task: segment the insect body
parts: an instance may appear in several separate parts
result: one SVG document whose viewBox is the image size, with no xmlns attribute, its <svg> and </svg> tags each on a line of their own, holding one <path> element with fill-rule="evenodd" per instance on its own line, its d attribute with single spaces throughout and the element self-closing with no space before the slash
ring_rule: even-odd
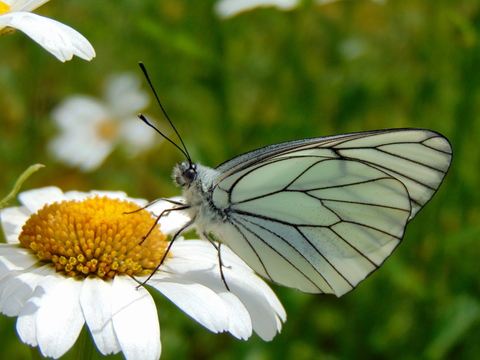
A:
<svg viewBox="0 0 480 360">
<path fill-rule="evenodd" d="M 209 234 L 228 246 L 260 275 L 276 283 L 310 293 L 332 293 L 340 296 L 351 290 L 381 265 L 402 240 L 406 225 L 431 198 L 442 182 L 451 162 L 452 150 L 448 140 L 436 132 L 420 129 L 391 129 L 300 140 L 276 144 L 240 155 L 213 169 L 186 161 L 176 166 L 173 173 L 176 183 L 183 187 L 184 204 L 179 207 L 192 219 L 187 226 L 195 228 L 199 235 L 209 239 Z"/>
</svg>

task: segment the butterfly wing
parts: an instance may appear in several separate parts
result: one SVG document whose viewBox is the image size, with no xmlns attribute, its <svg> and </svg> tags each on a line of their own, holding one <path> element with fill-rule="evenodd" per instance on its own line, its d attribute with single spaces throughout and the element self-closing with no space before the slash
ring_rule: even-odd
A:
<svg viewBox="0 0 480 360">
<path fill-rule="evenodd" d="M 452 153 L 450 145 L 444 137 L 434 132 L 418 129 L 394 129 L 303 140 L 277 144 L 238 156 L 216 168 L 221 174 L 216 180 L 212 193 L 212 203 L 226 215 L 224 222 L 210 229 L 217 238 L 226 244 L 258 273 L 276 283 L 312 293 L 333 293 L 340 296 L 349 291 L 384 262 L 402 239 L 406 225 L 433 195 L 440 185 L 450 165 Z"/>
</svg>

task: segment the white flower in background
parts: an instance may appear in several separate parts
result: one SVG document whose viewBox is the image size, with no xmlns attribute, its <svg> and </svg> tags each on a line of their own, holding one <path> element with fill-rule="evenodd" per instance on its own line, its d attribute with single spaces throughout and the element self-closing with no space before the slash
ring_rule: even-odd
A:
<svg viewBox="0 0 480 360">
<path fill-rule="evenodd" d="M 215 11 L 220 18 L 230 18 L 247 11 L 260 7 L 274 7 L 278 10 L 285 11 L 291 10 L 300 4 L 300 0 L 218 0 L 215 6 Z M 316 0 L 315 2 L 320 5 L 325 5 L 334 2 L 341 1 L 339 0 Z M 375 3 L 384 4 L 388 0 L 373 0 Z"/>
<path fill-rule="evenodd" d="M 153 130 L 138 119 L 137 114 L 149 104 L 150 99 L 146 92 L 140 89 L 141 80 L 133 75 L 126 73 L 110 77 L 105 87 L 104 99 L 100 100 L 84 95 L 70 96 L 53 110 L 52 116 L 60 130 L 60 134 L 51 140 L 49 147 L 52 155 L 61 161 L 71 166 L 78 167 L 83 171 L 92 171 L 99 167 L 119 143 L 124 147 L 129 156 L 134 156 L 160 142 L 161 138 Z"/>
<path fill-rule="evenodd" d="M 316 4 L 317 3 L 321 5 L 327 4 L 335 2 L 339 2 L 341 0 L 316 0 Z M 374 2 L 380 4 L 384 4 L 388 1 L 386 0 L 371 0 Z"/>
<path fill-rule="evenodd" d="M 20 193 L 19 198 L 23 206 L 3 209 L 0 214 L 8 244 L 0 244 L 0 311 L 7 316 L 17 316 L 16 330 L 22 342 L 38 348 L 44 356 L 58 358 L 67 352 L 75 343 L 82 328 L 86 324 L 99 351 L 105 355 L 122 351 L 126 359 L 156 360 L 160 357 L 161 350 L 159 321 L 154 301 L 145 287 L 138 287 L 136 280 L 143 283 L 156 267 L 163 256 L 167 245 L 166 236 L 156 227 L 142 244 L 140 243 L 155 221 L 155 217 L 146 210 L 131 212 L 146 204 L 145 200 L 128 198 L 122 192 L 97 192 L 88 194 L 74 191 L 64 193 L 54 186 Z M 222 247 L 221 258 L 224 264 L 223 270 L 230 292 L 220 278 L 218 254 L 215 248 L 206 241 L 178 239 L 173 245 L 164 263 L 148 282 L 149 286 L 163 294 L 195 320 L 213 332 L 228 332 L 240 339 L 248 339 L 254 330 L 263 340 L 270 340 L 279 332 L 286 317 L 284 309 L 271 289 L 241 260 L 226 247 Z M 178 215 L 173 220 L 171 214 L 163 219 L 161 227 L 170 222 L 170 230 L 175 231 L 185 224 L 186 218 Z M 169 204 L 158 202 L 154 211 L 159 212 Z"/>
<path fill-rule="evenodd" d="M 298 5 L 299 0 L 219 0 L 215 5 L 215 10 L 218 16 L 222 18 L 227 18 L 235 16 L 240 13 L 248 11 L 258 7 L 275 7 L 279 10 L 287 11 L 292 9 Z"/>
<path fill-rule="evenodd" d="M 31 13 L 35 9 L 50 0 L 2 0 L 0 3 L 0 35 L 6 27 L 14 28 L 22 31 L 56 57 L 63 62 L 71 60 L 74 55 L 86 60 L 90 60 L 95 57 L 95 52 L 92 46 L 84 36 L 72 28 L 52 19 Z"/>
</svg>

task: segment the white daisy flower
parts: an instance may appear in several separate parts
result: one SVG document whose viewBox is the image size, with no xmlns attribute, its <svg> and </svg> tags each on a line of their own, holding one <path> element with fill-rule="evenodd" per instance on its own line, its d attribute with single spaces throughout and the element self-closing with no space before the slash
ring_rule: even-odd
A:
<svg viewBox="0 0 480 360">
<path fill-rule="evenodd" d="M 22 342 L 38 348 L 44 356 L 58 358 L 67 352 L 76 341 L 81 329 L 86 324 L 99 351 L 105 355 L 122 351 L 126 359 L 158 359 L 161 353 L 160 330 L 155 303 L 145 287 L 137 287 L 139 282 L 145 281 L 162 259 L 167 245 L 166 236 L 156 227 L 142 243 L 143 237 L 150 229 L 156 218 L 149 212 L 138 208 L 147 204 L 145 200 L 128 198 L 122 192 L 65 192 L 53 186 L 21 193 L 19 198 L 23 206 L 3 209 L 0 214 L 8 244 L 0 244 L 0 311 L 7 316 L 17 316 L 16 330 Z M 228 332 L 240 339 L 248 339 L 254 330 L 263 340 L 270 340 L 279 332 L 286 317 L 283 307 L 271 289 L 241 260 L 224 246 L 222 250 L 223 272 L 230 291 L 226 287 L 220 276 L 217 250 L 210 244 L 200 240 L 180 240 L 174 243 L 164 263 L 148 282 L 149 287 L 162 293 L 195 320 L 213 332 Z M 177 217 L 172 230 L 179 229 L 185 222 L 185 218 Z M 173 222 L 170 214 L 162 222 Z M 166 205 L 159 203 L 156 212 Z"/>
<path fill-rule="evenodd" d="M 219 0 L 215 5 L 215 10 L 218 16 L 222 18 L 228 18 L 236 16 L 240 13 L 248 11 L 258 7 L 274 7 L 279 10 L 286 11 L 291 10 L 299 4 L 299 0 Z"/>
<path fill-rule="evenodd" d="M 134 156 L 150 148 L 161 141 L 154 131 L 137 118 L 137 114 L 147 106 L 150 100 L 146 92 L 140 89 L 140 78 L 127 73 L 110 77 L 105 87 L 104 99 L 100 100 L 84 95 L 73 96 L 65 100 L 53 110 L 52 116 L 60 130 L 60 134 L 49 142 L 49 148 L 53 156 L 59 160 L 73 167 L 78 167 L 83 171 L 92 171 L 99 167 L 119 142 L 125 147 L 129 156 Z"/>
<path fill-rule="evenodd" d="M 289 11 L 299 5 L 300 0 L 218 0 L 214 7 L 215 11 L 220 18 L 230 18 L 244 12 L 252 10 L 259 7 L 274 7 L 278 10 L 285 11 Z M 340 1 L 338 0 L 316 0 L 315 2 L 320 5 L 325 5 L 330 3 Z M 375 3 L 384 4 L 388 0 L 373 0 Z"/>
<path fill-rule="evenodd" d="M 95 52 L 92 46 L 84 36 L 72 28 L 52 19 L 31 13 L 35 9 L 50 0 L 2 0 L 0 3 L 0 34 L 4 33 L 7 27 L 14 28 L 22 31 L 56 57 L 63 62 L 71 60 L 74 55 L 86 60 L 90 60 L 96 56 Z"/>
<path fill-rule="evenodd" d="M 341 1 L 339 0 L 316 0 L 316 4 L 317 3 L 321 5 L 325 5 L 331 3 Z M 374 2 L 380 4 L 384 4 L 388 1 L 386 0 L 371 0 Z"/>
</svg>

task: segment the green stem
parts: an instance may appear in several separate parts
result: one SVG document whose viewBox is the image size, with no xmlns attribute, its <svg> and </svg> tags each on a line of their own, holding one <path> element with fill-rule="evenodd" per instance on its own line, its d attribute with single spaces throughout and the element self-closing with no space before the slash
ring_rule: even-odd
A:
<svg viewBox="0 0 480 360">
<path fill-rule="evenodd" d="M 19 191 L 21 186 L 26 179 L 35 172 L 39 170 L 41 168 L 45 166 L 41 164 L 36 164 L 31 166 L 21 174 L 14 186 L 12 190 L 5 198 L 0 201 L 0 209 L 4 207 L 12 198 L 14 198 Z"/>
<path fill-rule="evenodd" d="M 89 360 L 93 358 L 95 351 L 95 346 L 92 338 L 86 326 L 84 326 L 78 338 L 76 343 L 73 348 L 73 355 L 72 359 L 76 359 Z"/>
</svg>

